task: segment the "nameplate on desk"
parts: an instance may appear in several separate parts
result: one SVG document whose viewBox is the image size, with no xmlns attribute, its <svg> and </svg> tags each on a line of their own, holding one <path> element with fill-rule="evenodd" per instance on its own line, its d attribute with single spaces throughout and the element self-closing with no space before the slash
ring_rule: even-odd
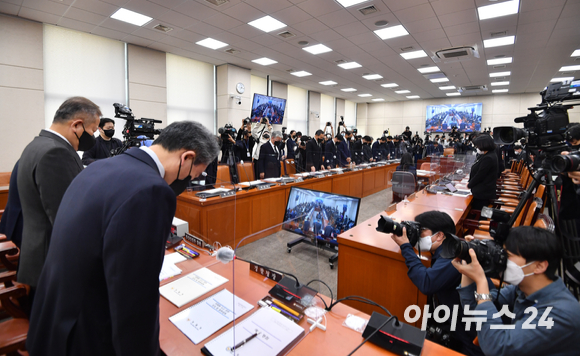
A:
<svg viewBox="0 0 580 356">
<path fill-rule="evenodd" d="M 226 198 L 224 197 L 234 196 L 236 194 L 235 190 L 231 190 L 229 191 L 220 193 L 220 198 Z"/>
<path fill-rule="evenodd" d="M 283 275 L 277 272 L 275 272 L 267 268 L 255 264 L 251 262 L 250 263 L 250 270 L 276 282 L 279 282 L 283 277 Z"/>
<path fill-rule="evenodd" d="M 257 188 L 259 190 L 263 190 L 268 189 L 272 186 L 265 184 L 267 185 L 258 185 Z"/>
<path fill-rule="evenodd" d="M 301 177 L 297 177 L 299 178 L 295 178 L 295 183 L 303 182 L 303 178 Z"/>
<path fill-rule="evenodd" d="M 341 170 L 336 172 L 338 173 L 336 174 L 343 174 L 345 173 Z"/>
</svg>

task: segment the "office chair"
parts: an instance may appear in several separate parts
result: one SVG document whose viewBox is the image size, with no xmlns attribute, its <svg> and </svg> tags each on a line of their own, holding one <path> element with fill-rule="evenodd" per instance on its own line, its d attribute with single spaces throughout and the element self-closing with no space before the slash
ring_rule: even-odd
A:
<svg viewBox="0 0 580 356">
<path fill-rule="evenodd" d="M 393 202 L 395 202 L 403 200 L 404 196 L 409 195 L 415 192 L 416 188 L 416 184 L 415 177 L 411 172 L 399 171 L 394 171 L 392 178 L 392 182 Z"/>
</svg>

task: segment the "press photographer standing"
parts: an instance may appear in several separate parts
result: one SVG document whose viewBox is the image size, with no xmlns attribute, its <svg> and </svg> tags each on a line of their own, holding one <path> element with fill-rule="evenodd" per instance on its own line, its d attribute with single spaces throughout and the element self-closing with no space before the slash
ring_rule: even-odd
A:
<svg viewBox="0 0 580 356">
<path fill-rule="evenodd" d="M 96 160 L 108 158 L 112 156 L 112 151 L 122 147 L 123 143 L 118 139 L 113 137 L 115 132 L 115 121 L 109 118 L 101 118 L 98 129 L 100 136 L 96 138 L 94 147 L 84 152 L 82 158 L 83 165 L 88 165 L 96 161 Z"/>
<path fill-rule="evenodd" d="M 486 134 L 481 134 L 473 140 L 473 144 L 477 149 L 478 156 L 476 161 L 471 168 L 469 182 L 467 187 L 471 190 L 473 197 L 471 204 L 472 210 L 480 210 L 489 204 L 491 200 L 496 198 L 496 184 L 498 169 L 498 161 L 495 149 L 495 144 L 492 137 Z"/>
</svg>

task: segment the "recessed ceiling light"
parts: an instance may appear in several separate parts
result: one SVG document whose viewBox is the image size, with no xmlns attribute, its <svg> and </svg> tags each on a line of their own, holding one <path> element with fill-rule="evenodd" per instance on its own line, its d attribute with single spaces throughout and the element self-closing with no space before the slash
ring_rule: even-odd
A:
<svg viewBox="0 0 580 356">
<path fill-rule="evenodd" d="M 298 77 L 303 77 L 312 75 L 311 73 L 304 71 L 298 71 L 290 73 L 291 74 Z"/>
<path fill-rule="evenodd" d="M 369 94 L 360 94 L 357 96 L 362 97 L 370 97 L 373 95 Z"/>
<path fill-rule="evenodd" d="M 446 93 L 447 96 L 459 96 L 462 94 L 458 92 L 454 92 L 452 93 Z"/>
<path fill-rule="evenodd" d="M 364 2 L 368 1 L 370 0 L 335 0 L 344 7 L 348 7 Z"/>
<path fill-rule="evenodd" d="M 580 65 L 574 65 L 570 66 L 564 66 L 559 69 L 560 72 L 571 71 L 573 71 L 580 70 Z"/>
<path fill-rule="evenodd" d="M 399 54 L 406 60 L 418 58 L 427 57 L 427 53 L 423 50 L 419 50 L 417 51 L 402 53 Z"/>
<path fill-rule="evenodd" d="M 487 60 L 487 65 L 492 65 L 503 64 L 512 63 L 512 57 L 508 57 L 504 58 L 500 58 Z"/>
<path fill-rule="evenodd" d="M 378 101 L 376 102 L 380 101 L 384 101 L 384 99 L 382 98 L 374 98 L 376 99 L 372 99 L 372 101 Z"/>
<path fill-rule="evenodd" d="M 496 89 L 491 91 L 493 92 L 491 93 L 503 93 L 508 92 L 508 89 Z"/>
<path fill-rule="evenodd" d="M 511 75 L 511 71 L 506 71 L 502 72 L 494 72 L 489 74 L 490 77 L 500 77 L 509 76 Z"/>
<path fill-rule="evenodd" d="M 438 83 L 447 82 L 450 80 L 447 78 L 437 78 L 429 80 L 433 83 Z"/>
<path fill-rule="evenodd" d="M 515 36 L 505 36 L 507 37 L 503 37 L 485 40 L 483 41 L 484 47 L 485 48 L 499 47 L 500 46 L 510 45 L 514 44 L 515 40 Z"/>
<path fill-rule="evenodd" d="M 383 84 L 380 86 L 387 88 L 391 88 L 396 87 L 399 85 L 395 83 L 388 83 L 387 84 Z"/>
<path fill-rule="evenodd" d="M 356 62 L 348 62 L 346 63 L 338 64 L 338 66 L 344 69 L 349 69 L 362 67 L 363 66 Z"/>
<path fill-rule="evenodd" d="M 252 62 L 265 66 L 273 64 L 278 63 L 277 61 L 264 57 L 263 58 L 255 59 L 257 60 L 252 60 Z"/>
<path fill-rule="evenodd" d="M 408 32 L 402 25 L 399 25 L 391 27 L 373 31 L 377 36 L 383 40 L 403 36 L 408 34 Z"/>
<path fill-rule="evenodd" d="M 332 51 L 332 49 L 322 44 L 318 44 L 312 46 L 301 48 L 304 50 L 310 52 L 310 53 L 315 55 Z"/>
<path fill-rule="evenodd" d="M 403 94 L 410 93 L 410 91 L 408 90 L 399 90 L 397 91 L 394 92 L 398 94 Z"/>
<path fill-rule="evenodd" d="M 406 96 L 406 98 L 411 99 L 418 99 L 421 97 L 417 95 L 413 95 L 411 96 Z"/>
<path fill-rule="evenodd" d="M 199 45 L 212 49 L 218 49 L 229 45 L 225 43 L 211 38 L 206 38 L 206 39 L 196 42 L 197 45 Z"/>
<path fill-rule="evenodd" d="M 330 81 L 331 80 L 327 81 L 319 82 L 319 84 L 326 85 L 336 85 L 337 83 L 338 82 Z"/>
<path fill-rule="evenodd" d="M 497 4 L 482 6 L 477 8 L 479 15 L 479 19 L 481 20 L 499 17 L 518 13 L 519 5 L 519 0 L 511 0 L 513 1 L 508 1 Z"/>
<path fill-rule="evenodd" d="M 555 77 L 557 78 L 552 78 L 550 82 L 566 82 L 571 81 L 575 78 L 573 77 Z"/>
<path fill-rule="evenodd" d="M 363 75 L 363 78 L 369 80 L 374 80 L 384 78 L 381 75 L 377 74 L 371 74 L 367 75 Z"/>
<path fill-rule="evenodd" d="M 354 88 L 345 88 L 340 90 L 343 90 L 341 91 L 348 92 L 354 92 L 358 91 Z"/>
<path fill-rule="evenodd" d="M 443 86 L 438 88 L 441 90 L 449 90 L 456 89 L 456 87 L 454 86 Z"/>
<path fill-rule="evenodd" d="M 121 8 L 115 12 L 111 17 L 111 18 L 132 24 L 134 25 L 141 26 L 152 20 L 152 18 L 138 13 L 133 11 Z"/>
<path fill-rule="evenodd" d="M 501 81 L 499 82 L 491 82 L 491 86 L 498 86 L 509 85 L 510 82 L 508 81 Z"/>
<path fill-rule="evenodd" d="M 287 26 L 283 23 L 277 20 L 270 16 L 265 16 L 263 17 L 258 19 L 248 23 L 248 24 L 265 32 L 270 32 Z"/>
<path fill-rule="evenodd" d="M 438 72 L 440 69 L 436 66 L 432 66 L 430 67 L 418 68 L 417 70 L 421 73 L 427 73 Z"/>
<path fill-rule="evenodd" d="M 575 50 L 572 54 L 571 57 L 576 57 L 580 56 L 580 49 Z"/>
</svg>

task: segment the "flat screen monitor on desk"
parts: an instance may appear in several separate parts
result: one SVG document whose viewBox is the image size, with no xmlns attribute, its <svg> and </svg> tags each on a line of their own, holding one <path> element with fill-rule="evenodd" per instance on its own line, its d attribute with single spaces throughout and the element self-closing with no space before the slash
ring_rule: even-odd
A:
<svg viewBox="0 0 580 356">
<path fill-rule="evenodd" d="M 341 195 L 296 187 L 292 187 L 289 196 L 285 213 L 283 228 L 287 230 L 304 236 L 331 239 L 334 241 L 339 234 L 355 226 L 357 222 L 360 203 L 360 198 Z"/>
</svg>

